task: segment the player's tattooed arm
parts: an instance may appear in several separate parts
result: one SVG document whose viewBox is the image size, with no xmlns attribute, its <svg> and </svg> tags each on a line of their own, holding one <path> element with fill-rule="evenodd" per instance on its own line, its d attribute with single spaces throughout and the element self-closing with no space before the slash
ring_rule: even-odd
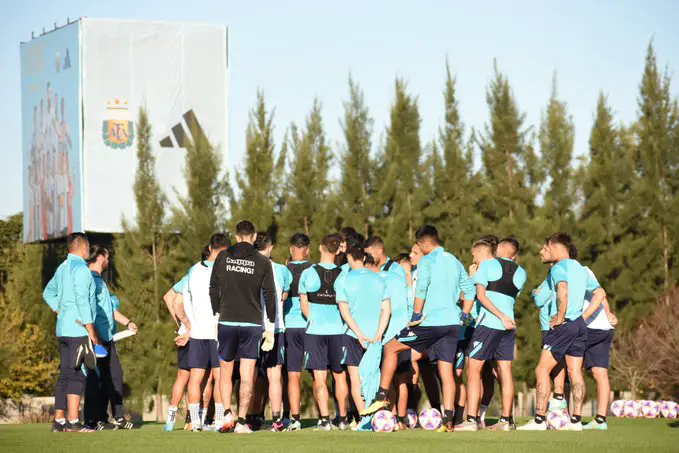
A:
<svg viewBox="0 0 679 453">
<path fill-rule="evenodd" d="M 175 313 L 180 322 L 183 323 L 187 330 L 187 331 L 191 331 L 191 324 L 188 316 L 185 310 L 184 305 L 183 294 L 176 294 L 173 302 L 174 306 Z"/>
<path fill-rule="evenodd" d="M 567 310 L 568 304 L 568 284 L 564 281 L 562 281 L 557 284 L 557 290 L 558 312 L 556 317 L 551 320 L 550 325 L 551 328 L 563 324 Z"/>
</svg>

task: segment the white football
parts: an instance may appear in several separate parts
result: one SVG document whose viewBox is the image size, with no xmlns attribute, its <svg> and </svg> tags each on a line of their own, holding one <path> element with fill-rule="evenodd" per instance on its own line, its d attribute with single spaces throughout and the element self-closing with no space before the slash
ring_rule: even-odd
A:
<svg viewBox="0 0 679 453">
<path fill-rule="evenodd" d="M 396 421 L 391 411 L 385 410 L 381 410 L 373 415 L 372 421 L 372 425 L 373 431 L 378 432 L 393 432 L 396 425 Z"/>
<path fill-rule="evenodd" d="M 434 408 L 426 409 L 420 412 L 419 418 L 419 422 L 421 427 L 426 430 L 436 430 L 441 426 L 442 420 L 441 414 L 438 410 Z"/>
<path fill-rule="evenodd" d="M 622 417 L 623 415 L 624 405 L 625 407 L 626 401 L 624 400 L 615 400 L 611 405 L 610 409 L 614 416 L 617 417 Z"/>
<path fill-rule="evenodd" d="M 672 401 L 663 401 L 660 408 L 660 412 L 663 417 L 670 419 L 675 419 L 678 417 L 679 407 L 677 403 Z"/>
<path fill-rule="evenodd" d="M 411 409 L 407 409 L 407 419 L 409 428 L 413 429 L 417 427 L 418 420 L 418 416 L 415 410 Z"/>
<path fill-rule="evenodd" d="M 570 416 L 566 410 L 558 410 L 547 413 L 547 424 L 550 429 L 557 430 L 563 429 L 570 421 Z"/>
<path fill-rule="evenodd" d="M 657 418 L 659 415 L 659 407 L 658 403 L 654 401 L 647 400 L 642 402 L 641 408 L 641 412 L 644 418 Z"/>
<path fill-rule="evenodd" d="M 641 416 L 641 405 L 638 401 L 632 400 L 628 400 L 630 401 L 626 401 L 623 411 L 623 416 L 626 418 L 636 418 Z"/>
</svg>

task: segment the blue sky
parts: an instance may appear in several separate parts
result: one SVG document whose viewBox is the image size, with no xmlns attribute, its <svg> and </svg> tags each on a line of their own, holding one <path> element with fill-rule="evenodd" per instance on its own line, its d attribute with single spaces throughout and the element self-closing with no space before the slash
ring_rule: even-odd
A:
<svg viewBox="0 0 679 453">
<path fill-rule="evenodd" d="M 76 0 L 3 2 L 3 13 L 0 17 L 0 50 L 3 54 L 0 75 L 0 135 L 3 140 L 0 153 L 3 171 L 0 196 L 0 218 L 21 210 L 21 115 L 19 42 L 30 39 L 31 33 L 80 17 L 201 22 L 228 25 L 230 32 L 229 168 L 240 168 L 244 152 L 247 118 L 258 88 L 263 90 L 270 106 L 275 108 L 278 145 L 291 121 L 302 123 L 316 95 L 322 101 L 326 130 L 336 153 L 341 135 L 339 120 L 348 91 L 347 80 L 350 71 L 361 86 L 375 121 L 374 146 L 383 134 L 393 95 L 393 82 L 396 75 L 406 79 L 410 90 L 418 96 L 422 120 L 421 136 L 424 143 L 432 139 L 443 117 L 442 96 L 446 55 L 457 78 L 462 119 L 468 127 L 482 128 L 488 116 L 484 91 L 493 74 L 493 58 L 510 80 L 520 109 L 527 114 L 527 122 L 537 126 L 550 94 L 552 73 L 558 71 L 558 96 L 567 101 L 576 126 L 576 154 L 585 154 L 598 91 L 605 90 L 619 122 L 632 122 L 636 116 L 638 88 L 647 44 L 653 37 L 660 63 L 675 73 L 679 68 L 679 3 L 671 0 L 637 1 L 625 0 L 573 1 L 367 1 L 347 0 L 340 2 L 259 0 L 255 2 L 194 0 L 187 2 L 117 0 L 113 2 Z M 677 80 L 672 92 L 679 92 Z"/>
</svg>

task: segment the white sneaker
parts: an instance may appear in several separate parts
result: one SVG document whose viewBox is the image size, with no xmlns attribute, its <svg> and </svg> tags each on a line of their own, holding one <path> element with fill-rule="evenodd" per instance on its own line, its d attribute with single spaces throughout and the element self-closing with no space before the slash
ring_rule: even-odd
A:
<svg viewBox="0 0 679 453">
<path fill-rule="evenodd" d="M 288 432 L 300 430 L 302 430 L 302 427 L 300 421 L 294 420 L 286 427 L 285 431 Z"/>
<path fill-rule="evenodd" d="M 234 430 L 234 433 L 241 434 L 246 434 L 253 433 L 253 432 L 247 424 L 245 424 L 237 423 Z"/>
<path fill-rule="evenodd" d="M 469 432 L 474 432 L 479 430 L 479 427 L 476 421 L 464 421 L 454 427 L 454 431 Z"/>
<path fill-rule="evenodd" d="M 569 420 L 569 421 L 562 429 L 562 430 L 567 431 L 583 431 L 583 426 L 581 422 L 573 423 Z"/>
<path fill-rule="evenodd" d="M 333 426 L 332 423 L 329 422 L 324 424 L 323 423 L 319 423 L 315 429 L 317 431 L 329 431 L 333 430 Z"/>
<path fill-rule="evenodd" d="M 344 422 L 340 422 L 336 428 L 343 431 L 350 430 L 350 425 Z"/>
<path fill-rule="evenodd" d="M 568 402 L 564 399 L 560 399 L 562 400 L 552 398 L 549 402 L 548 408 L 548 412 L 551 412 L 563 410 L 567 410 L 568 408 Z"/>
<path fill-rule="evenodd" d="M 534 418 L 531 421 L 524 425 L 516 428 L 519 431 L 544 431 L 548 430 L 546 420 L 541 423 L 536 423 Z"/>
<path fill-rule="evenodd" d="M 196 423 L 191 425 L 191 431 L 194 432 L 198 432 L 202 431 L 202 427 L 200 426 L 201 425 Z"/>
</svg>

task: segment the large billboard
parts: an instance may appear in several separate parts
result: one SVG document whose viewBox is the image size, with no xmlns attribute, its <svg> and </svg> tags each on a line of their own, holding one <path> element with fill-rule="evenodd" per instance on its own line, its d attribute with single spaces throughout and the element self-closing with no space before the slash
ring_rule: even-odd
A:
<svg viewBox="0 0 679 453">
<path fill-rule="evenodd" d="M 84 127 L 84 226 L 87 231 L 102 232 L 121 232 L 121 216 L 134 221 L 136 210 L 133 189 L 137 160 L 136 156 L 137 132 L 134 127 L 140 107 L 146 107 L 152 129 L 152 141 L 156 162 L 156 174 L 161 187 L 173 204 L 176 194 L 186 194 L 184 171 L 187 142 L 196 134 L 203 134 L 222 151 L 226 165 L 227 127 L 227 27 L 191 24 L 110 20 L 84 18 L 80 20 L 82 33 L 82 76 Z"/>
<path fill-rule="evenodd" d="M 73 23 L 20 45 L 21 64 L 23 183 L 24 240 L 28 242 L 41 241 L 61 237 L 71 232 L 82 230 L 81 143 L 81 115 L 79 28 L 78 23 Z"/>
</svg>

